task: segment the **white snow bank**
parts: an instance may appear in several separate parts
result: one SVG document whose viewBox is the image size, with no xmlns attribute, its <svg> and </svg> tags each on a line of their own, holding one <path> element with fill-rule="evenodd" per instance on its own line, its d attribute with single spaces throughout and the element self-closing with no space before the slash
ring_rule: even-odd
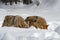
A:
<svg viewBox="0 0 60 40">
<path fill-rule="evenodd" d="M 1 35 L 0 38 L 2 40 L 41 40 L 39 39 L 43 40 L 45 36 L 45 34 L 44 33 L 48 30 L 44 30 L 43 32 L 43 30 L 31 29 L 26 29 L 20 28 L 8 27 L 10 28 L 6 27 L 0 27 L 0 32 L 1 30 L 0 35 Z"/>
<path fill-rule="evenodd" d="M 60 26 L 60 21 L 49 21 L 51 22 L 47 22 L 49 26 L 48 25 L 48 30 L 52 30 L 50 31 L 54 30 L 52 31 L 56 30 L 57 27 Z"/>
<path fill-rule="evenodd" d="M 60 33 L 60 24 L 55 30 L 59 35 Z"/>
<path fill-rule="evenodd" d="M 29 29 L 20 28 L 10 27 L 0 27 L 0 40 L 45 40 L 49 39 L 47 40 L 51 39 L 55 39 L 59 40 L 60 38 L 60 36 L 58 35 L 59 34 L 53 31 L 44 30 L 32 29 L 27 28 Z"/>
</svg>

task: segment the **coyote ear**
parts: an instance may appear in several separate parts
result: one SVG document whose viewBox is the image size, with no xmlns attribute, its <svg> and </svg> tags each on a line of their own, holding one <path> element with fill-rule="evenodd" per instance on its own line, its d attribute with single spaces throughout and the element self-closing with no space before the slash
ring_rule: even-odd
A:
<svg viewBox="0 0 60 40">
<path fill-rule="evenodd" d="M 46 25 L 46 29 L 48 29 L 48 26 L 50 25 Z"/>
<path fill-rule="evenodd" d="M 47 27 L 49 26 L 48 24 Z"/>
</svg>

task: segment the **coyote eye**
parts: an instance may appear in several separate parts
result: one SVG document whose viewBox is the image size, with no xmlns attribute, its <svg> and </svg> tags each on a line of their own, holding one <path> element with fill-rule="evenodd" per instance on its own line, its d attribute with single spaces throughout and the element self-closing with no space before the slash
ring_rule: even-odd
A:
<svg viewBox="0 0 60 40">
<path fill-rule="evenodd" d="M 33 22 L 36 22 L 38 20 L 33 20 Z"/>
</svg>

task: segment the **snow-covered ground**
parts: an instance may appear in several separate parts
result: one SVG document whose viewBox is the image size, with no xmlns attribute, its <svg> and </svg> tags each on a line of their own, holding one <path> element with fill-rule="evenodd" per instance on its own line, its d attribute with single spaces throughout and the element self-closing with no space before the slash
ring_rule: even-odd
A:
<svg viewBox="0 0 60 40">
<path fill-rule="evenodd" d="M 60 40 L 60 34 L 59 36 L 58 32 L 53 31 L 49 30 L 37 29 L 36 30 L 33 26 L 32 29 L 30 28 L 27 29 L 21 28 L 7 27 L 0 27 L 0 40 Z M 60 31 L 59 29 L 58 31 Z"/>
<path fill-rule="evenodd" d="M 0 40 L 60 40 L 60 0 L 37 0 L 41 3 L 40 4 L 39 6 L 36 6 L 36 4 L 25 5 L 21 4 L 23 3 L 13 4 L 11 7 L 8 2 L 8 5 L 4 5 L 3 3 L 0 3 Z M 1 26 L 3 22 L 4 18 L 6 15 L 19 15 L 23 17 L 24 18 L 28 17 L 26 16 L 34 15 L 41 16 L 45 18 L 49 26 L 48 25 L 48 30 L 36 29 L 33 27 L 26 29 L 20 28 L 8 27 L 10 28 L 6 27 L 1 27 Z"/>
</svg>

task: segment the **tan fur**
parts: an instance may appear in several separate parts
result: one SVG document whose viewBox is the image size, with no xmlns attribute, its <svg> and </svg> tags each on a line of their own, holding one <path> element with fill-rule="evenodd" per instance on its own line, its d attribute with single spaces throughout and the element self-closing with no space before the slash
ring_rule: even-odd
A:
<svg viewBox="0 0 60 40">
<path fill-rule="evenodd" d="M 48 26 L 45 19 L 41 17 L 37 16 L 30 16 L 28 17 L 24 20 L 25 19 L 20 16 L 13 16 L 9 15 L 7 16 L 6 16 L 4 21 L 2 27 L 7 26 L 7 27 L 11 26 L 23 28 L 29 28 L 30 26 L 34 26 L 34 27 L 42 29 L 47 29 Z"/>
<path fill-rule="evenodd" d="M 25 19 L 20 16 L 15 16 L 14 22 L 14 26 L 17 27 L 24 28 L 28 28 L 29 25 L 23 20 Z"/>
<path fill-rule="evenodd" d="M 13 24 L 14 16 L 9 15 L 5 17 L 2 27 L 5 26 L 13 26 Z"/>
<path fill-rule="evenodd" d="M 9 15 L 7 16 L 6 16 L 4 21 L 2 27 L 7 26 L 7 27 L 11 26 L 23 28 L 28 28 L 29 26 L 24 20 L 21 16 L 13 16 Z"/>
<path fill-rule="evenodd" d="M 45 19 L 41 17 L 37 16 L 30 16 L 26 18 L 25 21 L 30 25 L 28 26 L 33 26 L 37 28 L 43 29 L 47 29 L 48 26 Z"/>
</svg>

